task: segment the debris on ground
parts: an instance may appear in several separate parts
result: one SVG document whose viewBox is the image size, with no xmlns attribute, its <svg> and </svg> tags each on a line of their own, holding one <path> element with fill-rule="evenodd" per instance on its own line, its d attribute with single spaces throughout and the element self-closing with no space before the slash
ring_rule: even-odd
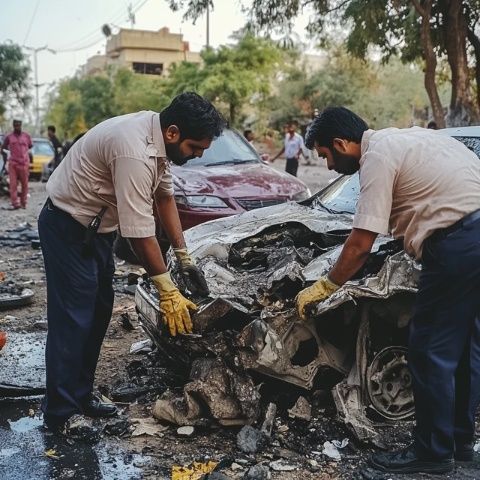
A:
<svg viewBox="0 0 480 480">
<path fill-rule="evenodd" d="M 150 436 L 162 436 L 162 433 L 168 430 L 169 427 L 161 424 L 152 417 L 147 417 L 145 418 L 131 418 L 130 420 L 134 427 L 132 434 L 133 438 L 134 437 L 145 435 Z"/>
<path fill-rule="evenodd" d="M 329 441 L 324 442 L 323 447 L 322 454 L 323 454 L 332 459 L 337 461 L 341 460 L 341 455 L 339 451 L 347 446 L 349 442 L 348 438 L 344 438 L 341 442 L 337 440 Z"/>
<path fill-rule="evenodd" d="M 15 228 L 6 230 L 5 233 L 0 235 L 0 246 L 5 247 L 9 247 L 14 248 L 23 246 L 30 245 L 32 241 L 39 241 L 39 238 L 37 229 L 33 228 L 31 224 L 26 222 L 20 224 Z"/>
<path fill-rule="evenodd" d="M 85 442 L 85 443 L 92 444 L 98 442 L 100 439 L 102 429 L 99 426 L 99 421 L 82 415 L 76 414 L 69 418 L 65 428 L 67 437 Z"/>
<path fill-rule="evenodd" d="M 310 404 L 305 397 L 301 396 L 297 399 L 295 404 L 292 408 L 288 409 L 288 413 L 290 418 L 295 418 L 309 422 L 312 416 L 312 408 Z"/>
<path fill-rule="evenodd" d="M 245 480 L 267 480 L 271 479 L 271 475 L 270 470 L 268 466 L 264 465 L 257 464 L 249 468 L 249 469 L 246 473 L 243 478 Z"/>
<path fill-rule="evenodd" d="M 248 425 L 246 425 L 241 429 L 237 435 L 237 446 L 239 450 L 245 453 L 256 453 L 262 450 L 268 443 L 268 438 L 266 434 L 260 430 Z"/>
<path fill-rule="evenodd" d="M 248 376 L 235 374 L 219 359 L 205 358 L 195 360 L 190 374 L 190 379 L 184 387 L 182 396 L 175 395 L 172 391 L 166 391 L 156 403 L 153 409 L 153 414 L 157 419 L 182 426 L 189 425 L 206 425 L 214 422 L 224 426 L 243 425 L 252 424 L 258 418 L 260 396 L 253 382 Z"/>
<path fill-rule="evenodd" d="M 214 470 L 218 463 L 219 462 L 211 461 L 205 462 L 194 462 L 185 466 L 181 466 L 173 465 L 171 475 L 171 480 L 199 480 L 205 476 L 203 475 L 210 473 Z"/>
<path fill-rule="evenodd" d="M 269 463 L 270 468 L 275 471 L 280 472 L 284 472 L 293 471 L 299 468 L 295 466 L 290 464 L 285 463 L 282 459 L 278 459 L 280 460 L 273 461 Z"/>
<path fill-rule="evenodd" d="M 151 352 L 153 349 L 153 344 L 152 340 L 148 339 L 144 339 L 146 340 L 139 341 L 132 344 L 129 352 L 130 354 L 145 353 Z"/>
<path fill-rule="evenodd" d="M 182 426 L 184 427 L 180 427 L 177 429 L 177 433 L 179 436 L 188 437 L 192 436 L 195 430 L 193 426 Z"/>
</svg>

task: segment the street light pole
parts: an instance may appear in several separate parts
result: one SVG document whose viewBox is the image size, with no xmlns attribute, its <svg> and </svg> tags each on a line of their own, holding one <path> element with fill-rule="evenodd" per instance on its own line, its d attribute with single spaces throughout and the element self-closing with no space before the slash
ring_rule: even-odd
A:
<svg viewBox="0 0 480 480">
<path fill-rule="evenodd" d="M 40 133 L 40 118 L 39 95 L 39 87 L 44 84 L 39 84 L 38 79 L 38 63 L 37 54 L 41 51 L 46 50 L 56 55 L 56 51 L 50 48 L 46 46 L 36 48 L 32 47 L 24 46 L 24 48 L 28 50 L 33 52 L 34 62 L 34 71 L 35 83 L 34 85 L 36 92 L 35 121 L 35 133 L 38 134 Z"/>
</svg>

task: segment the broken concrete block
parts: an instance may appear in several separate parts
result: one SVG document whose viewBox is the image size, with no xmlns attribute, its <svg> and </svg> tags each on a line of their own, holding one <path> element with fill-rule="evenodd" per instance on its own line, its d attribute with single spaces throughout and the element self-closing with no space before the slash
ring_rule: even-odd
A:
<svg viewBox="0 0 480 480">
<path fill-rule="evenodd" d="M 98 427 L 93 419 L 86 417 L 82 415 L 73 415 L 68 421 L 66 425 L 66 432 L 67 436 L 77 440 L 80 440 L 86 443 L 92 444 L 98 442 L 100 439 L 101 429 Z"/>
<path fill-rule="evenodd" d="M 271 477 L 269 466 L 257 464 L 259 465 L 252 466 L 246 473 L 243 478 L 245 480 L 269 480 Z"/>
<path fill-rule="evenodd" d="M 280 459 L 269 463 L 269 465 L 272 470 L 280 472 L 292 471 L 297 469 L 297 467 L 293 465 L 285 463 L 283 460 Z"/>
<path fill-rule="evenodd" d="M 240 431 L 237 436 L 237 445 L 239 449 L 243 452 L 248 453 L 255 453 L 259 451 L 265 447 L 268 442 L 268 438 L 265 433 L 253 427 L 247 425 L 243 427 Z"/>
<path fill-rule="evenodd" d="M 300 396 L 294 406 L 290 409 L 288 409 L 288 413 L 291 418 L 296 418 L 301 420 L 310 421 L 312 413 L 312 408 L 309 402 L 302 396 Z"/>
</svg>

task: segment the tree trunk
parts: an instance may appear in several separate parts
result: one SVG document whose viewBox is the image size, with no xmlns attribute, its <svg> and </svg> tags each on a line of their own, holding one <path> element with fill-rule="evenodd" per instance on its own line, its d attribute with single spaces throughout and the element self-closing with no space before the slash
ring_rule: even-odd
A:
<svg viewBox="0 0 480 480">
<path fill-rule="evenodd" d="M 232 128 L 234 127 L 236 118 L 236 104 L 233 102 L 231 102 L 229 106 L 229 127 Z"/>
<path fill-rule="evenodd" d="M 441 3 L 444 19 L 444 35 L 448 61 L 451 71 L 451 79 L 452 85 L 451 98 L 447 120 L 447 126 L 461 126 L 468 125 L 475 121 L 477 116 L 471 97 L 469 71 L 466 45 L 467 31 L 467 24 L 465 16 L 464 6 L 462 0 L 443 0 Z"/>
<path fill-rule="evenodd" d="M 420 0 L 412 0 L 416 10 L 421 18 L 421 42 L 425 64 L 424 84 L 429 98 L 432 110 L 433 118 L 439 128 L 445 128 L 445 123 L 444 114 L 436 83 L 436 72 L 437 60 L 432 41 L 430 27 L 432 0 L 426 0 L 420 4 Z"/>
<path fill-rule="evenodd" d="M 473 28 L 468 28 L 468 39 L 471 45 L 473 46 L 476 64 L 475 67 L 476 91 L 477 110 L 480 111 L 480 39 L 474 32 Z"/>
</svg>

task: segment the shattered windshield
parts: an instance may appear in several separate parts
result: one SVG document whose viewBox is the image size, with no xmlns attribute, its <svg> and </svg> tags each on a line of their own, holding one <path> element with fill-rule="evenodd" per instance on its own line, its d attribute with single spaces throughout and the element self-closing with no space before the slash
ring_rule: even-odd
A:
<svg viewBox="0 0 480 480">
<path fill-rule="evenodd" d="M 480 138 L 478 137 L 453 137 L 460 141 L 471 150 L 480 158 Z"/>
<path fill-rule="evenodd" d="M 221 136 L 214 140 L 209 148 L 205 150 L 202 157 L 189 160 L 188 166 L 210 166 L 230 164 L 248 163 L 253 162 L 260 162 L 259 158 L 255 150 L 238 134 L 231 130 L 225 130 Z"/>
<path fill-rule="evenodd" d="M 324 207 L 332 213 L 349 213 L 354 214 L 355 212 L 360 190 L 359 179 L 358 173 L 350 176 L 342 176 L 335 180 L 313 201 L 312 206 L 316 208 L 319 207 Z"/>
</svg>

